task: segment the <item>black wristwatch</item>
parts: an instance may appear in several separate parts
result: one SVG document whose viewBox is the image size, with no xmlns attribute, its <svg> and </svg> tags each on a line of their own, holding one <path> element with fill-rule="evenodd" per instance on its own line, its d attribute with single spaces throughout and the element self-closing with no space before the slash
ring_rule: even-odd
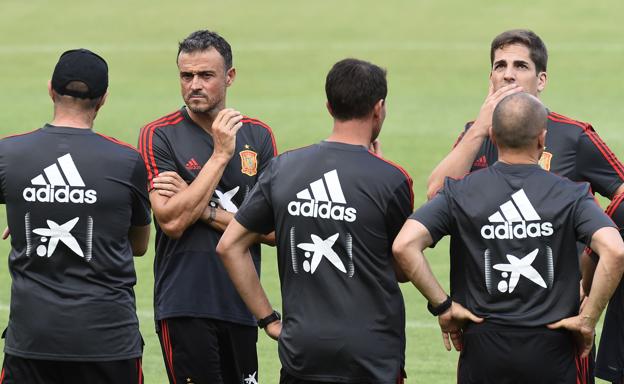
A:
<svg viewBox="0 0 624 384">
<path fill-rule="evenodd" d="M 276 321 L 281 320 L 281 316 L 279 312 L 275 310 L 273 310 L 273 312 L 269 315 L 257 321 L 257 324 L 259 328 L 263 329 L 271 323 Z"/>
<path fill-rule="evenodd" d="M 434 316 L 438 316 L 445 312 L 451 307 L 452 303 L 452 299 L 448 296 L 447 295 L 447 299 L 439 305 L 435 307 L 432 306 L 431 303 L 428 303 L 427 306 L 428 311 Z"/>
</svg>

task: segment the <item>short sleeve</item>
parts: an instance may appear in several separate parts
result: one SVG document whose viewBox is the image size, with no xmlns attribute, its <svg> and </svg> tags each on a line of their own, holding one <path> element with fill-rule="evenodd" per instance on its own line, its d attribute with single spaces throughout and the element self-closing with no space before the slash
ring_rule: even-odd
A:
<svg viewBox="0 0 624 384">
<path fill-rule="evenodd" d="M 271 159 L 275 157 L 278 153 L 276 145 L 275 138 L 271 129 L 267 125 L 262 125 L 265 129 L 263 133 L 262 144 L 259 156 L 260 156 L 259 173 L 261 174 L 265 170 L 269 163 Z"/>
<path fill-rule="evenodd" d="M 442 189 L 435 197 L 415 211 L 409 218 L 410 219 L 418 221 L 426 227 L 434 241 L 431 247 L 435 247 L 438 241 L 446 235 L 450 234 L 452 226 L 452 216 L 450 206 L 447 197 L 447 192 Z"/>
<path fill-rule="evenodd" d="M 170 150 L 165 136 L 163 131 L 150 125 L 148 125 L 142 128 L 139 140 L 139 146 L 140 152 L 144 160 L 148 179 L 148 191 L 153 190 L 153 178 L 157 177 L 159 173 L 166 171 L 177 171 L 173 155 Z"/>
<path fill-rule="evenodd" d="M 603 211 L 589 192 L 587 192 L 578 202 L 574 214 L 574 225 L 577 235 L 577 240 L 584 242 L 586 244 L 590 244 L 593 234 L 600 229 L 606 227 L 616 227 L 612 219 Z"/>
<path fill-rule="evenodd" d="M 267 234 L 273 231 L 275 226 L 274 221 L 274 215 L 271 197 L 271 184 L 273 176 L 273 169 L 276 159 L 270 161 L 265 170 L 259 177 L 258 181 L 235 215 L 235 219 L 242 225 L 249 230 L 258 233 Z"/>
<path fill-rule="evenodd" d="M 392 242 L 397 235 L 407 219 L 412 212 L 413 208 L 413 199 L 412 182 L 410 178 L 406 178 L 404 182 L 397 187 L 389 201 L 386 210 L 385 217 L 388 239 Z"/>
<path fill-rule="evenodd" d="M 582 180 L 590 183 L 593 191 L 597 192 L 606 197 L 611 197 L 624 181 L 624 166 L 615 155 L 590 126 L 579 138 L 577 145 L 576 166 L 578 175 Z"/>
<path fill-rule="evenodd" d="M 143 160 L 140 155 L 137 158 L 131 180 L 132 198 L 132 207 L 131 226 L 143 226 L 151 223 L 150 206 L 148 191 L 147 171 Z"/>
</svg>

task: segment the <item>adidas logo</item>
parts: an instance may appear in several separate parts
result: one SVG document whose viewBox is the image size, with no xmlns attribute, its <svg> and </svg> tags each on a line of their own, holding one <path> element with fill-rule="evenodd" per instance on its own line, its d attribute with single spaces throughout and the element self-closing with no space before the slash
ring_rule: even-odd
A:
<svg viewBox="0 0 624 384">
<path fill-rule="evenodd" d="M 357 212 L 355 208 L 345 206 L 347 203 L 344 196 L 336 169 L 324 174 L 323 178 L 310 183 L 310 187 L 303 190 L 296 194 L 296 197 L 301 200 L 307 200 L 306 202 L 292 201 L 288 204 L 288 213 L 293 216 L 299 216 L 329 219 L 351 222 L 355 221 Z"/>
<path fill-rule="evenodd" d="M 483 156 L 482 156 L 474 161 L 473 166 L 473 167 L 478 168 L 484 168 L 488 167 L 487 159 L 486 158 L 484 154 Z"/>
<path fill-rule="evenodd" d="M 185 167 L 190 170 L 199 170 L 202 168 L 200 164 L 193 158 L 192 158 L 186 163 Z"/>
<path fill-rule="evenodd" d="M 501 205 L 499 210 L 488 218 L 489 223 L 501 223 L 496 225 L 484 225 L 481 229 L 481 236 L 486 239 L 523 239 L 528 237 L 535 238 L 545 236 L 551 236 L 554 232 L 551 222 L 539 222 L 541 218 L 530 202 L 523 189 L 513 193 L 510 200 Z"/>
<path fill-rule="evenodd" d="M 57 162 L 45 168 L 43 172 L 31 180 L 31 184 L 38 187 L 28 187 L 23 190 L 23 198 L 29 202 L 65 203 L 92 204 L 97 201 L 97 191 L 90 189 L 84 189 L 85 184 L 73 161 L 70 153 L 58 158 Z"/>
</svg>

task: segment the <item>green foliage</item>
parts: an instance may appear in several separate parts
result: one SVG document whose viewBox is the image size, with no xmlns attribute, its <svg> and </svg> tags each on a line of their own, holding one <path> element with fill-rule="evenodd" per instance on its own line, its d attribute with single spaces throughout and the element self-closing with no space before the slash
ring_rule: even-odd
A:
<svg viewBox="0 0 624 384">
<path fill-rule="evenodd" d="M 45 87 L 60 52 L 81 46 L 97 51 L 110 62 L 110 96 L 97 121 L 95 130 L 135 144 L 141 125 L 181 106 L 175 62 L 178 41 L 195 29 L 208 28 L 221 32 L 232 44 L 238 76 L 229 93 L 228 104 L 273 126 L 280 152 L 323 139 L 332 125 L 324 105 L 324 77 L 333 62 L 348 56 L 370 60 L 387 68 L 389 81 L 388 114 L 381 138 L 386 157 L 403 165 L 413 177 L 417 206 L 424 201 L 427 176 L 453 143 L 465 121 L 475 117 L 486 94 L 489 63 L 489 42 L 501 30 L 520 27 L 533 29 L 543 37 L 550 51 L 549 85 L 542 99 L 557 112 L 592 123 L 617 154 L 624 152 L 624 137 L 618 129 L 624 117 L 620 104 L 623 99 L 624 35 L 617 15 L 623 14 L 624 3 L 618 0 L 591 2 L 579 0 L 541 2 L 533 0 L 523 2 L 402 0 L 382 2 L 366 0 L 316 1 L 181 1 L 172 2 L 136 1 L 2 0 L 0 16 L 0 134 L 5 135 L 35 129 L 51 119 L 52 108 Z M 436 321 L 426 312 L 424 300 L 411 285 L 403 285 L 407 310 L 407 350 L 406 365 L 410 383 L 453 383 L 458 353 L 444 351 Z M 144 359 L 145 378 L 148 383 L 167 382 L 152 317 L 152 251 L 136 261 L 139 280 L 136 289 L 141 326 L 146 343 Z M 280 368 L 275 343 L 260 334 L 259 349 L 262 383 L 276 383 Z M 274 250 L 264 249 L 263 282 L 277 308 L 280 303 Z M 437 276 L 448 287 L 448 242 L 444 242 L 427 254 Z M 6 263 L 0 264 L 0 324 L 7 323 L 10 286 Z M 0 253 L 8 256 L 9 242 L 1 242 Z"/>
</svg>

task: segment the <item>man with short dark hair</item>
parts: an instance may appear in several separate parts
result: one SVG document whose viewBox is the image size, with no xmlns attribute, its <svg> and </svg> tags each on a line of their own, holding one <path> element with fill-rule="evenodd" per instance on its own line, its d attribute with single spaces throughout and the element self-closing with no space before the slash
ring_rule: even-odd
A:
<svg viewBox="0 0 624 384">
<path fill-rule="evenodd" d="M 493 39 L 490 49 L 490 83 L 489 92 L 476 120 L 466 124 L 452 151 L 438 164 L 429 177 L 427 197 L 432 198 L 443 185 L 444 177 L 463 177 L 466 173 L 490 166 L 498 160 L 497 148 L 489 136 L 489 129 L 492 124 L 492 111 L 500 100 L 506 96 L 518 92 L 526 92 L 538 98 L 547 85 L 547 70 L 548 54 L 545 44 L 538 35 L 529 30 L 520 29 L 505 31 Z M 544 169 L 578 182 L 586 181 L 590 183 L 591 190 L 613 200 L 624 192 L 624 166 L 599 136 L 590 124 L 574 120 L 549 110 L 545 148 L 539 162 Z M 579 362 L 579 380 L 582 375 L 589 384 L 593 382 L 593 359 Z M 616 209 L 624 211 L 624 204 Z M 579 253 L 583 247 L 579 245 Z"/>
<path fill-rule="evenodd" d="M 334 120 L 333 132 L 324 142 L 282 154 L 270 164 L 249 197 L 223 235 L 217 249 L 236 287 L 249 308 L 270 337 L 278 339 L 282 384 L 341 383 L 402 383 L 404 378 L 405 322 L 404 305 L 390 250 L 393 239 L 413 207 L 412 179 L 401 167 L 380 158 L 377 139 L 386 114 L 385 103 L 387 92 L 385 71 L 376 65 L 356 59 L 345 59 L 335 64 L 326 78 L 327 107 Z M 275 230 L 276 235 L 284 318 L 282 323 L 278 312 L 273 310 L 260 284 L 247 249 L 261 235 Z"/>
<path fill-rule="evenodd" d="M 202 30 L 192 33 L 179 44 L 177 63 L 184 107 L 143 127 L 139 139 L 139 149 L 143 153 L 148 170 L 150 197 L 154 212 L 156 225 L 155 292 L 154 304 L 156 324 L 170 383 L 252 383 L 258 380 L 256 347 L 257 335 L 256 321 L 237 293 L 215 252 L 221 234 L 277 150 L 271 129 L 261 121 L 244 116 L 239 112 L 226 106 L 226 91 L 235 79 L 231 48 L 225 39 L 214 32 Z M 258 274 L 260 270 L 260 244 L 251 244 L 250 248 Z M 261 241 L 272 243 L 270 235 Z"/>
<path fill-rule="evenodd" d="M 546 140 L 547 111 L 536 97 L 525 93 L 518 93 L 504 97 L 493 111 L 491 139 L 497 147 L 499 160 L 490 167 L 470 174 L 460 180 L 446 179 L 444 189 L 412 215 L 397 237 L 393 246 L 394 255 L 405 274 L 428 300 L 430 311 L 439 318 L 446 346 L 450 350 L 449 335 L 457 350 L 461 350 L 458 368 L 458 383 L 577 383 L 575 355 L 587 356 L 592 348 L 595 326 L 607 302 L 618 284 L 624 269 L 624 244 L 612 222 L 595 202 L 587 183 L 576 183 L 544 170 L 538 165 Z M 445 235 L 451 235 L 451 298 L 447 295 L 431 272 L 422 251 L 427 247 L 434 246 Z M 580 268 L 576 245 L 577 239 L 584 242 L 601 255 L 588 298 L 579 314 L 578 287 Z M 580 343 L 576 352 L 572 336 L 570 330 Z"/>
<path fill-rule="evenodd" d="M 137 281 L 132 257 L 143 255 L 148 245 L 150 213 L 146 189 L 147 175 L 143 160 L 137 151 L 129 145 L 92 131 L 93 121 L 105 101 L 108 84 L 108 66 L 101 57 L 85 48 L 64 52 L 56 65 L 48 90 L 54 104 L 54 120 L 40 129 L 0 140 L 0 202 L 7 205 L 8 224 L 11 229 L 11 250 L 9 264 L 12 280 L 11 305 L 5 345 L 5 356 L 0 382 L 45 384 L 114 383 L 138 384 L 143 382 L 141 363 L 143 343 L 139 330 L 133 287 Z"/>
</svg>

